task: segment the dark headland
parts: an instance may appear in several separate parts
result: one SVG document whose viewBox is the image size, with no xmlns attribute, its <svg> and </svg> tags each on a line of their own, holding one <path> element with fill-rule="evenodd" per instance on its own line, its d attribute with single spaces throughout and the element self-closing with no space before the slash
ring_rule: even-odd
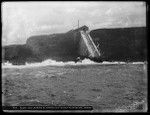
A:
<svg viewBox="0 0 150 115">
<path fill-rule="evenodd" d="M 63 33 L 47 35 L 42 35 L 32 36 L 27 39 L 26 44 L 22 45 L 13 45 L 3 46 L 2 49 L 2 61 L 4 62 L 8 61 L 14 64 L 20 65 L 21 64 L 25 64 L 25 62 L 33 63 L 34 62 L 39 62 L 43 61 L 47 59 L 52 59 L 58 61 L 75 61 L 79 56 L 80 58 L 79 49 L 79 45 L 81 36 L 77 30 L 70 30 L 69 32 Z M 128 28 L 119 28 L 99 29 L 90 31 L 90 34 L 94 42 L 100 51 L 102 61 L 124 61 L 128 62 L 145 61 L 147 60 L 147 44 L 146 27 L 132 27 Z"/>
</svg>

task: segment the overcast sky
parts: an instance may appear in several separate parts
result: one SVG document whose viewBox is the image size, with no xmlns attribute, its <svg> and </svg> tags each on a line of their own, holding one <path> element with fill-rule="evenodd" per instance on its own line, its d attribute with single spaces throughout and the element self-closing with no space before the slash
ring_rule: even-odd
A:
<svg viewBox="0 0 150 115">
<path fill-rule="evenodd" d="M 146 25 L 146 6 L 144 2 L 5 2 L 3 3 L 2 4 L 2 45 L 17 44 L 24 44 L 29 36 L 33 35 L 42 34 L 50 34 L 57 33 L 66 32 L 77 27 L 77 21 L 80 20 L 80 26 L 85 25 L 89 26 L 90 30 L 101 28 L 105 28 L 126 27 L 145 27 Z"/>
</svg>

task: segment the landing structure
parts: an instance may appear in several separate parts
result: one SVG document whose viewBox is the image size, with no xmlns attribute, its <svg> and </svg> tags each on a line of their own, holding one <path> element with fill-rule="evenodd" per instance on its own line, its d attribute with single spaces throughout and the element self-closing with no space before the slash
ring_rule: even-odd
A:
<svg viewBox="0 0 150 115">
<path fill-rule="evenodd" d="M 93 60 L 97 61 L 101 61 L 101 55 L 98 49 L 92 39 L 88 31 L 88 27 L 84 26 L 81 28 L 79 28 L 79 30 L 81 37 L 79 47 L 80 47 L 79 50 L 79 54 L 83 57 L 87 57 Z"/>
</svg>

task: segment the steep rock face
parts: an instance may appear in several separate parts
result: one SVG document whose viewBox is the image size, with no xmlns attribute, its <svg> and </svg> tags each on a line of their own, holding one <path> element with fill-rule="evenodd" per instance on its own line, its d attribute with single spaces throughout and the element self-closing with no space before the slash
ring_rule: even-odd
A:
<svg viewBox="0 0 150 115">
<path fill-rule="evenodd" d="M 102 59 L 108 61 L 143 61 L 147 60 L 147 43 L 146 32 L 146 28 L 144 27 L 138 27 L 134 28 L 126 28 L 108 29 L 100 29 L 91 31 L 90 34 L 92 36 L 93 40 L 97 46 L 99 43 L 99 48 L 102 55 Z"/>
<path fill-rule="evenodd" d="M 32 52 L 43 60 L 50 58 L 52 59 L 64 61 L 73 60 L 78 56 L 78 45 L 79 39 L 78 34 L 77 32 L 69 31 L 70 32 L 59 34 L 46 35 L 34 36 L 30 37 L 27 41 L 26 44 L 32 51 Z"/>
<path fill-rule="evenodd" d="M 25 62 L 40 62 L 46 59 L 53 59 L 59 61 L 72 61 L 76 60 L 77 57 L 81 55 L 79 53 L 79 48 L 81 37 L 78 31 L 74 30 L 68 31 L 70 32 L 59 34 L 45 35 L 31 36 L 26 42 L 26 44 L 22 45 L 11 45 L 2 47 L 2 61 L 9 61 L 14 64 L 25 64 Z M 99 45 L 99 47 L 103 61 L 146 61 L 147 59 L 147 43 L 146 28 L 144 27 L 137 27 L 135 28 L 129 28 L 107 29 L 100 29 L 91 31 L 90 34 L 92 38 L 96 45 L 100 44 Z"/>
<path fill-rule="evenodd" d="M 33 55 L 31 49 L 30 51 L 30 47 L 29 49 L 25 44 L 23 45 L 14 45 L 4 46 L 2 49 L 3 52 L 2 55 L 3 53 L 2 57 L 2 61 L 9 61 L 14 64 L 25 64 L 25 62 L 29 59 L 27 58 L 31 58 Z"/>
</svg>

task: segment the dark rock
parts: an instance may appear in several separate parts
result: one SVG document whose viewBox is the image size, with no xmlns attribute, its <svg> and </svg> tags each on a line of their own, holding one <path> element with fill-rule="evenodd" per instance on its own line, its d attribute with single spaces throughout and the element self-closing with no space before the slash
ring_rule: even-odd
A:
<svg viewBox="0 0 150 115">
<path fill-rule="evenodd" d="M 21 64 L 25 64 L 25 62 L 39 62 L 43 61 L 47 59 L 52 59 L 58 61 L 77 61 L 77 57 L 81 57 L 81 59 L 83 59 L 87 57 L 82 57 L 79 53 L 80 34 L 79 33 L 78 29 L 76 29 L 77 30 L 72 30 L 67 32 L 67 33 L 54 34 L 50 35 L 44 35 L 32 36 L 27 39 L 26 44 L 22 45 L 11 45 L 2 47 L 2 60 L 3 62 L 8 61 L 14 64 L 20 65 Z M 130 28 L 122 28 L 106 29 L 102 29 L 92 30 L 90 33 L 91 36 L 96 45 L 99 45 L 99 47 L 102 59 L 93 59 L 93 60 L 98 62 L 107 61 L 124 61 L 128 62 L 133 61 L 146 61 L 147 59 L 147 50 L 146 27 L 134 27 Z M 88 28 L 84 26 L 80 28 L 79 29 L 83 29 L 87 30 Z"/>
<path fill-rule="evenodd" d="M 93 40 L 97 46 L 98 44 L 99 46 L 99 48 L 102 55 L 102 60 L 109 61 L 146 61 L 147 59 L 147 43 L 146 28 L 144 27 L 134 27 L 130 28 L 123 28 L 105 29 L 99 29 L 91 31 L 90 34 L 92 36 Z"/>
</svg>

